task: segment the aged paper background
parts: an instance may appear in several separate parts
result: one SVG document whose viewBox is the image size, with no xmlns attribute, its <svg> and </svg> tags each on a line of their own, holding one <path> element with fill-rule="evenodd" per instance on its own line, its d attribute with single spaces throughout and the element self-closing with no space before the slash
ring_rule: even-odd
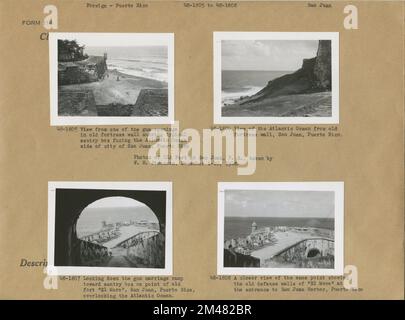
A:
<svg viewBox="0 0 405 320">
<path fill-rule="evenodd" d="M 175 32 L 175 119 L 180 121 L 180 127 L 201 129 L 213 126 L 212 49 L 212 31 L 338 31 L 340 35 L 340 119 L 339 130 L 342 135 L 339 139 L 257 139 L 258 154 L 268 154 L 274 157 L 273 162 L 258 162 L 255 174 L 248 176 L 237 176 L 235 167 L 203 166 L 157 166 L 139 167 L 132 165 L 132 150 L 81 150 L 76 137 L 49 125 L 49 89 L 48 42 L 40 39 L 40 34 L 47 31 L 41 26 L 22 26 L 22 19 L 44 19 L 43 8 L 49 1 L 4 1 L 0 2 L 0 67 L 0 138 L 0 174 L 0 245 L 2 256 L 0 279 L 0 298 L 81 299 L 81 287 L 70 281 L 59 282 L 59 290 L 45 290 L 43 286 L 44 275 L 42 267 L 20 267 L 20 259 L 41 260 L 47 256 L 47 181 L 173 181 L 173 268 L 175 276 L 182 276 L 186 285 L 194 289 L 194 293 L 178 293 L 175 298 L 194 299 L 270 299 L 315 298 L 348 299 L 403 298 L 404 283 L 403 250 L 403 46 L 404 4 L 400 2 L 353 2 L 359 9 L 359 30 L 344 30 L 343 23 L 345 2 L 332 2 L 332 8 L 308 8 L 306 2 L 239 2 L 237 8 L 185 8 L 183 2 L 148 2 L 148 9 L 87 9 L 82 1 L 52 1 L 58 8 L 60 32 Z M 342 292 L 303 294 L 297 293 L 251 294 L 233 292 L 232 281 L 212 281 L 209 277 L 216 274 L 217 185 L 218 181 L 345 181 L 345 232 L 344 263 L 358 267 L 360 292 Z"/>
</svg>

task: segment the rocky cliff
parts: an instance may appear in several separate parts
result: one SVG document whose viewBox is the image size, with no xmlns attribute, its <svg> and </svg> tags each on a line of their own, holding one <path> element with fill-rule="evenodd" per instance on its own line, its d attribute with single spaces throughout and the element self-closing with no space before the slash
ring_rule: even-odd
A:
<svg viewBox="0 0 405 320">
<path fill-rule="evenodd" d="M 250 102 L 259 101 L 266 98 L 286 95 L 310 93 L 326 91 L 331 91 L 331 40 L 319 40 L 318 48 L 316 57 L 309 59 L 304 59 L 301 68 L 293 73 L 282 76 L 271 81 L 261 91 L 242 102 L 241 104 Z"/>
</svg>

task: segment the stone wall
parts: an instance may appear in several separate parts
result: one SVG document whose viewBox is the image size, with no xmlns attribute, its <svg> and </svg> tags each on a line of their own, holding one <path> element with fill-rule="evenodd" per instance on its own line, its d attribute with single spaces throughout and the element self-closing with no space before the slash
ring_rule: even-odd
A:
<svg viewBox="0 0 405 320">
<path fill-rule="evenodd" d="M 132 262 L 137 265 L 147 268 L 164 268 L 165 264 L 165 238 L 162 233 L 158 233 L 153 236 L 138 242 L 136 245 L 127 248 L 127 258 Z"/>
<path fill-rule="evenodd" d="M 58 116 L 69 116 L 92 115 L 97 115 L 95 100 L 92 90 L 82 89 L 84 90 L 71 90 L 67 91 L 59 90 L 58 93 Z"/>
<path fill-rule="evenodd" d="M 108 105 L 97 105 L 97 112 L 98 116 L 131 116 L 134 106 L 132 105 L 111 104 L 110 104 Z"/>
<path fill-rule="evenodd" d="M 110 258 L 110 254 L 107 248 L 101 245 L 96 244 L 91 242 L 85 241 L 78 239 L 74 246 L 74 260 L 73 265 L 78 266 L 103 266 Z"/>
<path fill-rule="evenodd" d="M 77 65 L 73 66 L 69 65 L 69 66 L 59 68 L 58 73 L 58 85 L 63 85 L 76 84 L 93 82 L 98 80 L 97 75 L 92 71 L 87 70 L 83 67 Z"/>
<path fill-rule="evenodd" d="M 58 62 L 58 85 L 62 85 L 77 84 L 93 82 L 97 81 L 103 78 L 108 70 L 106 62 L 106 58 L 101 56 L 91 56 L 86 59 L 81 61 L 67 62 Z"/>
<path fill-rule="evenodd" d="M 260 259 L 253 257 L 249 255 L 244 255 L 236 252 L 232 250 L 224 249 L 224 267 L 260 267 Z"/>
<path fill-rule="evenodd" d="M 294 264 L 298 267 L 319 268 L 333 268 L 334 260 L 334 242 L 330 240 L 324 239 L 308 239 L 302 241 L 295 245 L 290 247 L 278 254 L 273 258 L 271 260 L 281 263 Z"/>
<path fill-rule="evenodd" d="M 168 89 L 142 89 L 140 92 L 132 112 L 132 116 L 168 116 Z"/>
<path fill-rule="evenodd" d="M 317 54 L 313 72 L 314 72 L 316 84 L 319 88 L 322 88 L 326 90 L 331 90 L 331 40 L 320 40 L 319 42 Z"/>
</svg>

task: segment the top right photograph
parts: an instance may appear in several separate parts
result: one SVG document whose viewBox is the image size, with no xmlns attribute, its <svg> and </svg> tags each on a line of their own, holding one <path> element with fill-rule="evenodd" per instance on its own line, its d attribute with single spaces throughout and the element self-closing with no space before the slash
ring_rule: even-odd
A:
<svg viewBox="0 0 405 320">
<path fill-rule="evenodd" d="M 339 124 L 339 32 L 214 32 L 214 123 L 221 124 Z"/>
</svg>

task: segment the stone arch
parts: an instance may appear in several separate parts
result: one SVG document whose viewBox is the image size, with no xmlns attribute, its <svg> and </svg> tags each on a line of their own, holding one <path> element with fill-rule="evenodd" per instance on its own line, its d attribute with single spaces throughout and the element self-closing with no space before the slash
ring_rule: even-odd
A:
<svg viewBox="0 0 405 320">
<path fill-rule="evenodd" d="M 58 188 L 56 192 L 55 217 L 55 250 L 54 254 L 55 260 L 55 266 L 69 266 L 74 265 L 75 258 L 73 249 L 75 241 L 78 241 L 76 230 L 76 224 L 79 217 L 83 210 L 92 203 L 103 198 L 112 197 L 116 196 L 130 198 L 143 203 L 151 209 L 158 219 L 160 232 L 165 236 L 166 216 L 166 191 L 132 190 L 113 190 L 91 189 L 68 189 Z"/>
</svg>

